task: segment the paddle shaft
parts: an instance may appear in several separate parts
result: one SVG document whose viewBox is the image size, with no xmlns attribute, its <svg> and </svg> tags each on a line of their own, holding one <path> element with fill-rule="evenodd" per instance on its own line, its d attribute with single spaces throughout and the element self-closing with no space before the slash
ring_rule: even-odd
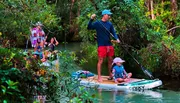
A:
<svg viewBox="0 0 180 103">
<path fill-rule="evenodd" d="M 97 20 L 103 27 L 114 39 L 116 39 L 112 33 L 102 24 L 99 20 Z M 138 65 L 140 65 L 140 63 L 127 51 L 123 46 L 122 47 L 120 43 L 118 43 L 119 45 L 120 46 L 133 58 Z M 118 37 L 119 39 L 119 36 Z M 122 41 L 122 40 L 121 39 L 121 41 Z"/>
<path fill-rule="evenodd" d="M 127 50 L 122 46 L 121 45 L 119 42 L 119 46 L 121 46 L 133 59 L 141 68 L 144 73 L 152 79 L 154 79 L 154 77 L 150 74 L 152 73 L 148 73 L 150 72 L 142 66 L 137 60 L 138 59 L 134 59 L 136 58 L 132 56 L 128 51 L 129 50 Z"/>
<path fill-rule="evenodd" d="M 120 47 L 122 47 L 133 59 L 141 68 L 144 73 L 152 79 L 154 79 L 154 77 L 150 74 L 152 73 L 148 73 L 150 72 L 144 68 L 137 60 L 138 59 L 134 59 L 136 58 L 132 56 L 128 51 L 129 50 L 127 50 L 122 46 L 120 45 L 122 44 L 118 43 Z M 109 34 L 115 39 L 116 39 L 112 33 L 98 20 L 97 20 Z M 119 37 L 118 35 L 118 39 L 121 39 Z"/>
</svg>

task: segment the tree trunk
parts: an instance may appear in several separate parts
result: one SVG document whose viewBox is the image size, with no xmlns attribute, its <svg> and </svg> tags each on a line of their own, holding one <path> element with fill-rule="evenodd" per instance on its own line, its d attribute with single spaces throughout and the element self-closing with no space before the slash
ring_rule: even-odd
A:
<svg viewBox="0 0 180 103">
<path fill-rule="evenodd" d="M 79 26 L 80 25 L 74 24 L 73 27 L 73 31 L 74 35 L 73 36 L 72 41 L 79 41 L 79 33 L 78 35 L 79 31 L 79 28 L 78 30 Z M 79 2 L 80 0 L 75 1 L 78 3 L 78 6 L 77 15 L 79 18 L 81 11 L 81 3 L 80 5 Z"/>
<path fill-rule="evenodd" d="M 154 20 L 155 20 L 154 10 L 153 5 L 153 0 L 150 0 L 150 7 L 151 19 Z"/>
<path fill-rule="evenodd" d="M 177 1 L 175 0 L 171 0 L 171 10 L 173 18 L 176 18 L 177 16 L 177 12 L 178 8 Z M 173 21 L 171 21 L 169 25 L 169 28 L 172 28 L 176 26 L 175 22 Z M 172 29 L 169 33 L 171 35 L 176 36 L 174 35 L 176 30 L 176 29 Z"/>
<path fill-rule="evenodd" d="M 72 24 L 73 16 L 72 10 L 74 5 L 75 0 L 71 0 L 70 13 L 70 17 L 69 24 L 71 25 Z"/>
<path fill-rule="evenodd" d="M 78 10 L 77 15 L 79 18 L 81 11 L 81 6 L 82 5 L 78 4 Z M 78 1 L 79 3 L 79 0 Z"/>
<path fill-rule="evenodd" d="M 177 15 L 177 13 L 178 8 L 177 1 L 176 0 L 171 0 L 171 7 L 172 15 L 175 19 Z"/>
<path fill-rule="evenodd" d="M 78 25 L 74 22 L 72 21 L 74 20 L 76 15 L 78 15 L 79 17 L 80 13 L 80 5 L 77 6 L 79 6 L 78 9 L 77 14 L 73 14 L 73 12 L 72 12 L 75 2 L 75 0 L 71 0 L 70 13 L 70 18 L 69 22 L 70 28 L 69 34 L 73 37 L 70 39 L 74 41 L 77 37 L 78 39 Z M 78 2 L 77 0 L 76 2 Z"/>
<path fill-rule="evenodd" d="M 149 0 L 146 0 L 145 3 L 146 8 L 147 6 L 148 11 L 150 11 L 150 4 Z"/>
<path fill-rule="evenodd" d="M 146 0 L 145 2 L 145 6 L 146 6 L 150 14 L 149 15 L 149 19 L 150 17 L 153 21 L 155 18 L 155 16 L 153 10 L 154 12 L 153 4 L 153 0 Z"/>
</svg>

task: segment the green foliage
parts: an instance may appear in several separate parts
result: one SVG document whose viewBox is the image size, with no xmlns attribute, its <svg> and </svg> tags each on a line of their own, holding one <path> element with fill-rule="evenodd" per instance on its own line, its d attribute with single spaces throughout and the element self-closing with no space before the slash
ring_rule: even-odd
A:
<svg viewBox="0 0 180 103">
<path fill-rule="evenodd" d="M 78 70 L 79 68 L 75 65 L 74 61 L 78 60 L 74 52 L 70 52 L 64 51 L 65 52 L 60 52 L 57 54 L 59 59 L 59 61 L 50 61 L 56 63 L 51 65 L 53 66 L 48 68 L 39 64 L 42 64 L 39 60 L 32 58 L 32 55 L 30 51 L 27 54 L 21 51 L 17 49 L 11 49 L 1 48 L 0 51 L 0 60 L 2 64 L 1 66 L 0 64 L 0 90 L 1 88 L 0 95 L 0 102 L 22 102 L 20 103 L 27 102 L 38 102 L 38 100 L 34 100 L 35 96 L 46 96 L 46 100 L 58 103 L 61 103 L 63 100 L 63 103 L 69 102 L 72 98 L 80 98 L 82 99 L 82 96 L 81 96 L 84 92 L 74 95 L 78 90 L 79 92 L 79 81 L 74 79 L 71 77 L 71 73 Z M 81 101 L 87 100 L 91 101 L 91 98 L 86 97 Z M 87 91 L 86 95 L 89 95 Z M 23 56 L 23 54 L 26 54 L 26 55 Z"/>
<path fill-rule="evenodd" d="M 3 90 L 3 95 L 1 96 L 1 100 L 5 100 L 11 102 L 11 101 L 18 102 L 25 102 L 26 100 L 30 100 L 34 97 L 29 95 L 29 94 L 33 94 L 36 89 L 34 88 L 33 88 L 35 84 L 34 79 L 34 72 L 36 71 L 33 71 L 29 68 L 30 69 L 28 73 L 26 69 L 25 68 L 26 62 L 23 57 L 22 52 L 18 52 L 20 51 L 17 49 L 10 49 L 2 48 L 0 49 L 0 53 L 1 57 L 0 60 L 2 64 L 1 66 L 0 64 L 0 78 L 1 76 L 0 84 Z M 28 99 L 26 98 L 28 97 Z"/>
<path fill-rule="evenodd" d="M 161 62 L 161 58 L 160 54 L 153 53 L 153 52 L 157 52 L 157 50 L 158 48 L 150 46 L 149 48 L 142 48 L 139 52 L 140 57 L 141 61 L 142 64 L 146 66 L 146 68 L 153 72 L 156 72 L 154 71 L 158 68 L 156 67 L 159 67 Z"/>
<path fill-rule="evenodd" d="M 172 15 L 173 11 L 172 13 L 170 6 L 172 4 L 168 1 L 164 1 L 162 4 L 161 1 L 157 1 L 154 5 L 154 14 L 156 17 L 156 19 L 154 20 L 149 20 L 150 22 L 151 28 L 146 28 L 147 34 L 146 33 L 147 40 L 148 40 L 154 43 L 148 44 L 148 46 L 147 47 L 140 50 L 141 54 L 141 58 L 143 63 L 153 71 L 157 71 L 161 73 L 163 75 L 167 75 L 171 77 L 175 77 L 178 78 L 180 74 L 179 71 L 179 60 L 180 62 L 179 55 L 179 46 L 176 45 L 179 45 L 178 39 L 179 37 L 176 38 L 175 36 L 173 38 L 173 35 L 176 35 L 178 34 L 178 29 L 176 30 L 176 34 L 172 34 L 171 30 L 168 35 L 167 33 L 168 28 L 172 28 L 173 24 L 179 25 L 177 21 L 179 20 L 179 16 L 178 14 L 176 18 Z M 140 4 L 142 8 L 144 8 L 143 4 L 144 6 L 143 0 L 142 0 Z M 151 14 L 149 13 L 151 12 L 147 11 L 145 13 L 147 17 Z"/>
<path fill-rule="evenodd" d="M 94 95 L 90 95 L 86 88 L 82 87 L 79 87 L 79 91 L 75 94 L 73 95 L 77 95 L 77 96 L 71 99 L 70 102 L 71 103 L 92 103 L 95 98 L 94 99 Z"/>
<path fill-rule="evenodd" d="M 172 42 L 174 46 L 174 48 L 178 51 L 176 52 L 180 52 L 180 36 L 179 36 L 172 41 Z"/>
<path fill-rule="evenodd" d="M 23 51 L 21 51 L 17 49 L 11 49 L 1 48 L 0 51 L 0 60 L 2 64 L 1 66 L 0 64 L 0 76 L 1 78 L 0 83 L 1 87 L 0 87 L 3 91 L 4 92 L 0 92 L 1 97 L 1 100 L 5 100 L 9 102 L 15 101 L 13 102 L 19 102 L 32 101 L 34 97 L 33 96 L 37 94 L 43 95 L 44 94 L 46 89 L 44 85 L 45 84 L 48 82 L 50 82 L 46 79 L 50 76 L 51 78 L 50 72 L 45 76 L 46 67 L 38 66 L 39 64 L 38 65 L 39 62 L 37 61 L 33 63 L 34 60 L 30 57 L 32 56 L 26 57 L 29 58 L 26 62 L 22 52 Z M 25 65 L 30 65 L 30 64 L 34 66 L 27 66 Z"/>
<path fill-rule="evenodd" d="M 34 26 L 35 23 L 39 21 L 41 21 L 43 24 L 46 30 L 44 31 L 47 31 L 46 34 L 49 34 L 49 31 L 53 30 L 53 28 L 59 28 L 58 23 L 60 20 L 61 19 L 57 17 L 54 12 L 55 8 L 54 5 L 48 5 L 46 4 L 46 0 L 37 0 L 38 2 L 33 1 L 35 0 L 25 0 L 27 1 L 20 0 L 22 1 L 16 0 L 3 0 L 5 1 L 0 1 L 0 11 L 1 9 L 0 15 L 4 15 L 2 16 L 0 16 L 0 32 L 2 32 L 2 36 L 5 40 L 6 39 L 10 40 L 10 42 L 14 42 L 16 45 L 20 45 L 24 44 L 24 41 L 29 38 L 30 34 L 30 32 L 29 28 Z"/>
<path fill-rule="evenodd" d="M 86 58 L 81 58 L 83 59 L 79 60 L 79 64 L 80 66 L 88 62 Z"/>
<path fill-rule="evenodd" d="M 88 42 L 81 44 L 82 50 L 84 51 L 82 51 L 86 56 L 87 57 L 90 59 L 96 58 L 97 56 L 97 45 L 98 44 L 94 45 L 90 43 L 86 43 Z"/>
<path fill-rule="evenodd" d="M 24 57 L 23 56 L 19 54 L 16 54 L 17 51 L 18 53 L 18 49 L 11 49 L 1 48 L 0 51 L 0 63 L 1 61 L 0 69 L 4 69 L 5 70 L 11 68 L 15 66 L 19 68 L 23 66 L 22 65 L 17 63 L 21 62 L 24 63 L 26 62 L 22 60 L 24 59 L 20 59 Z M 12 52 L 13 51 L 15 52 Z"/>
<path fill-rule="evenodd" d="M 86 100 L 90 100 L 93 99 L 89 96 L 85 97 L 87 98 L 82 98 L 83 94 L 85 96 L 90 94 L 86 91 L 85 95 L 83 90 L 83 92 L 79 92 L 77 91 L 82 91 L 80 87 L 79 82 L 77 79 L 73 79 L 71 76 L 71 73 L 74 71 L 78 70 L 78 67 L 76 66 L 74 61 L 77 59 L 74 53 L 66 51 L 62 51 L 58 53 L 59 57 L 60 68 L 59 71 L 61 72 L 51 72 L 54 74 L 53 79 L 49 80 L 52 81 L 46 86 L 48 87 L 47 92 L 47 97 L 49 101 L 52 101 L 57 103 L 61 103 L 61 102 L 65 103 L 69 103 L 70 101 L 74 101 L 74 98 L 78 99 L 81 103 L 82 102 Z"/>
<path fill-rule="evenodd" d="M 178 73 L 179 57 L 179 37 L 178 35 L 180 31 L 178 27 L 173 30 L 168 32 L 168 29 L 170 29 L 174 26 L 179 26 L 180 14 L 178 9 L 176 17 L 172 16 L 173 12 L 171 10 L 171 2 L 166 0 L 162 3 L 160 0 L 153 3 L 153 12 L 155 16 L 154 20 L 151 19 L 151 14 L 147 7 L 147 2 L 143 0 L 123 0 L 119 1 L 115 0 L 109 1 L 106 0 L 102 2 L 98 1 L 86 1 L 88 3 L 82 6 L 81 16 L 77 18 L 77 22 L 80 26 L 80 35 L 85 43 L 89 41 L 93 42 L 95 31 L 87 31 L 87 24 L 91 15 L 95 12 L 98 16 L 97 19 L 101 19 L 100 17 L 102 9 L 110 9 L 113 13 L 112 17 L 110 21 L 113 23 L 117 33 L 120 33 L 120 38 L 126 49 L 132 52 L 140 61 L 145 66 L 152 71 L 160 71 L 162 70 L 165 75 L 176 75 L 178 78 L 179 72 Z M 128 60 L 132 57 L 127 58 L 127 53 L 123 52 L 119 47 L 115 45 L 115 55 L 118 56 L 124 57 Z M 87 52 L 88 56 L 92 57 L 97 54 L 91 50 L 91 46 L 83 46 L 83 50 Z M 85 2 L 84 0 L 81 1 L 81 5 Z M 172 59 L 170 63 L 168 63 L 169 59 Z M 177 72 L 169 72 L 169 70 L 175 71 Z M 168 50 L 169 52 L 165 52 Z"/>
<path fill-rule="evenodd" d="M 9 102 L 13 101 L 20 102 L 24 101 L 25 98 L 24 97 L 21 93 L 21 91 L 19 89 L 19 82 L 15 82 L 10 79 L 12 79 L 16 77 L 16 75 L 19 75 L 20 73 L 20 71 L 19 70 L 15 68 L 12 68 L 8 70 L 0 70 L 0 78 L 1 76 L 0 85 L 1 86 L 0 89 L 1 89 L 0 94 L 0 102 L 5 102 L 3 101 Z M 8 77 L 11 75 L 13 77 Z"/>
<path fill-rule="evenodd" d="M 178 78 L 180 74 L 180 70 L 179 68 L 180 64 L 179 60 L 180 62 L 179 42 L 177 42 L 179 38 L 179 37 L 175 39 L 171 36 L 163 36 L 162 39 L 162 43 L 158 42 L 157 43 L 149 44 L 147 48 L 144 48 L 139 51 L 139 54 L 141 58 L 142 63 L 145 64 L 148 68 L 149 69 L 154 72 L 160 72 L 159 75 L 165 75 L 169 76 L 173 78 Z"/>
</svg>

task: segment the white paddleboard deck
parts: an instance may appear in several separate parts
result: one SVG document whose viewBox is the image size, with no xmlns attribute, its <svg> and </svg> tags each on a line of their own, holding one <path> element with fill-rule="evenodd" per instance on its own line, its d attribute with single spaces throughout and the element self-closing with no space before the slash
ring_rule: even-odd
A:
<svg viewBox="0 0 180 103">
<path fill-rule="evenodd" d="M 80 78 L 80 85 L 82 85 L 86 87 L 96 87 L 101 89 L 105 89 L 125 91 L 130 91 L 145 90 L 152 89 L 158 87 L 162 85 L 162 81 L 158 79 L 150 80 L 143 79 L 131 78 L 127 82 L 115 83 L 114 80 L 108 80 L 108 76 L 102 76 L 103 80 L 103 82 L 98 82 L 97 79 L 97 75 L 94 75 L 96 76 L 85 78 Z"/>
</svg>

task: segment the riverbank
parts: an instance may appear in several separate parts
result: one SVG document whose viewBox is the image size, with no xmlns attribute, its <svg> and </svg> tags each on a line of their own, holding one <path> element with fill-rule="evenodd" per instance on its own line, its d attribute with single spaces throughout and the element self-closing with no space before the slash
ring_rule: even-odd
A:
<svg viewBox="0 0 180 103">
<path fill-rule="evenodd" d="M 180 82 L 178 80 L 170 79 L 172 80 L 164 79 L 162 78 L 161 80 L 163 81 L 163 85 L 164 86 L 160 87 L 160 89 L 165 90 L 180 91 Z"/>
</svg>

